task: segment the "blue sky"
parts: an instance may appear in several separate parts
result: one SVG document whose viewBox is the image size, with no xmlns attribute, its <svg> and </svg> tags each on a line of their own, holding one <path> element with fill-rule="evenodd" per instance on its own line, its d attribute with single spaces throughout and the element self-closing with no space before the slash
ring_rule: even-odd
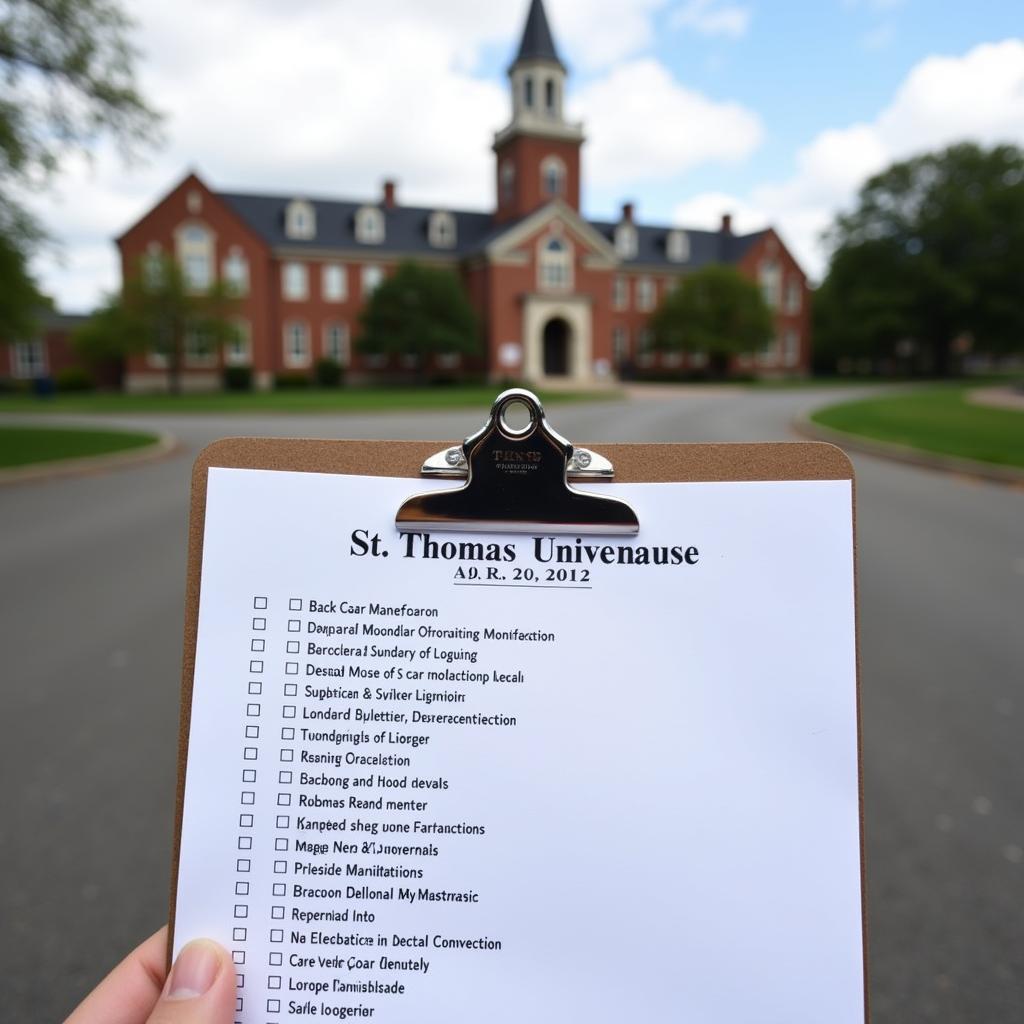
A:
<svg viewBox="0 0 1024 1024">
<path fill-rule="evenodd" d="M 641 221 L 712 227 L 727 209 L 741 232 L 773 223 L 814 279 L 824 274 L 828 257 L 818 239 L 837 211 L 851 203 L 863 179 L 893 160 L 965 139 L 1024 143 L 1024 49 L 1020 0 L 990 0 L 969 5 L 921 0 L 545 0 L 557 43 L 570 66 L 569 109 L 584 120 L 584 213 L 604 219 L 616 215 L 622 200 L 635 200 Z M 482 6 L 478 0 L 291 0 L 133 0 L 142 88 L 166 117 L 166 144 L 141 164 L 126 166 L 108 143 L 66 162 L 54 188 L 31 202 L 63 248 L 36 261 L 44 285 L 66 310 L 88 310 L 119 281 L 114 239 L 193 167 L 215 189 L 375 199 L 384 177 L 398 178 L 400 202 L 484 210 L 493 204 L 493 133 L 509 119 L 506 70 L 525 21 L 527 0 Z"/>
</svg>

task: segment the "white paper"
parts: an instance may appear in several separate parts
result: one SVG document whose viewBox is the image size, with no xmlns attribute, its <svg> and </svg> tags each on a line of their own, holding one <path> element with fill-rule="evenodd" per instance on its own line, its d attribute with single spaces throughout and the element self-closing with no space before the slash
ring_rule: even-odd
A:
<svg viewBox="0 0 1024 1024">
<path fill-rule="evenodd" d="M 644 1020 L 648 1024 L 843 1024 L 864 1020 L 851 492 L 848 481 L 600 485 L 635 506 L 642 528 L 636 539 L 439 534 L 407 540 L 394 529 L 395 509 L 422 481 L 212 468 L 209 474 L 198 635 L 174 944 L 209 935 L 235 952 L 239 979 L 237 1020 L 252 1024 L 316 1017 L 430 1024 Z M 424 715 L 466 716 L 463 721 L 414 721 Z M 559 545 L 574 561 L 546 561 Z M 383 764 L 350 764 L 352 757 L 382 758 Z"/>
</svg>

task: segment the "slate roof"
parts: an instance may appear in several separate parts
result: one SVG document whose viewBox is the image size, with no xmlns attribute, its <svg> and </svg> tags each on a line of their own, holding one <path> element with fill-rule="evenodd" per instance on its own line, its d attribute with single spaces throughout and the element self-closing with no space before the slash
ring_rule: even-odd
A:
<svg viewBox="0 0 1024 1024">
<path fill-rule="evenodd" d="M 545 60 L 557 64 L 564 72 L 566 69 L 557 52 L 542 0 L 532 0 L 529 10 L 518 53 L 512 66 L 524 61 L 533 60 Z"/>
<path fill-rule="evenodd" d="M 523 219 L 496 224 L 491 213 L 447 210 L 456 221 L 456 245 L 448 250 L 429 245 L 428 221 L 435 208 L 397 206 L 389 208 L 375 203 L 303 198 L 313 206 L 316 217 L 316 236 L 308 241 L 290 238 L 285 235 L 285 210 L 295 196 L 275 196 L 234 193 L 216 193 L 258 235 L 275 249 L 299 252 L 313 250 L 359 251 L 390 256 L 446 255 L 458 259 L 480 252 L 493 240 L 512 228 Z M 671 270 L 690 269 L 717 262 L 735 263 L 763 232 L 740 236 L 713 231 L 684 229 L 689 239 L 690 257 L 683 263 L 669 261 L 665 243 L 671 227 L 637 224 L 638 248 L 635 258 L 622 260 L 622 265 L 661 265 Z M 359 243 L 355 237 L 355 214 L 363 206 L 376 206 L 385 216 L 384 242 L 373 244 Z M 590 225 L 613 245 L 616 222 L 590 221 Z"/>
</svg>

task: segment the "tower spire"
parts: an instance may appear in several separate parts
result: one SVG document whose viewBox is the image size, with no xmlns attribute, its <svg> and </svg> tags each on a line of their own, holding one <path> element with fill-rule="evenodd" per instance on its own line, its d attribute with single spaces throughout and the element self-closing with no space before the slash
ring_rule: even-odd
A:
<svg viewBox="0 0 1024 1024">
<path fill-rule="evenodd" d="M 522 63 L 532 61 L 545 61 L 555 65 L 564 72 L 567 70 L 557 52 L 542 0 L 531 0 L 531 3 L 518 52 L 511 66 L 510 71 Z"/>
</svg>

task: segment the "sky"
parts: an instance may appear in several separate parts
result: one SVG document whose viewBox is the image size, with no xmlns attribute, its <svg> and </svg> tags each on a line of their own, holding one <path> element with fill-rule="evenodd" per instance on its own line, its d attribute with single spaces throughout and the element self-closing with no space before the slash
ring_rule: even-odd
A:
<svg viewBox="0 0 1024 1024">
<path fill-rule="evenodd" d="M 585 124 L 582 212 L 596 219 L 617 219 L 623 201 L 634 201 L 639 222 L 711 228 L 727 210 L 740 233 L 773 224 L 814 281 L 827 270 L 827 250 L 820 237 L 838 212 L 851 206 L 864 179 L 896 160 L 963 140 L 1024 144 L 1024 46 L 1020 0 L 752 0 L 544 0 L 557 45 L 569 69 L 569 115 Z M 165 118 L 161 148 L 128 163 L 109 140 L 68 158 L 49 188 L 28 199 L 59 245 L 41 254 L 34 265 L 42 286 L 65 312 L 87 312 L 120 283 L 115 239 L 192 169 L 214 190 L 376 200 L 385 177 L 397 180 L 400 203 L 486 211 L 494 206 L 492 134 L 506 124 L 511 110 L 506 71 L 518 45 L 529 0 L 373 0 L 135 0 L 130 3 L 141 90 Z"/>
</svg>

